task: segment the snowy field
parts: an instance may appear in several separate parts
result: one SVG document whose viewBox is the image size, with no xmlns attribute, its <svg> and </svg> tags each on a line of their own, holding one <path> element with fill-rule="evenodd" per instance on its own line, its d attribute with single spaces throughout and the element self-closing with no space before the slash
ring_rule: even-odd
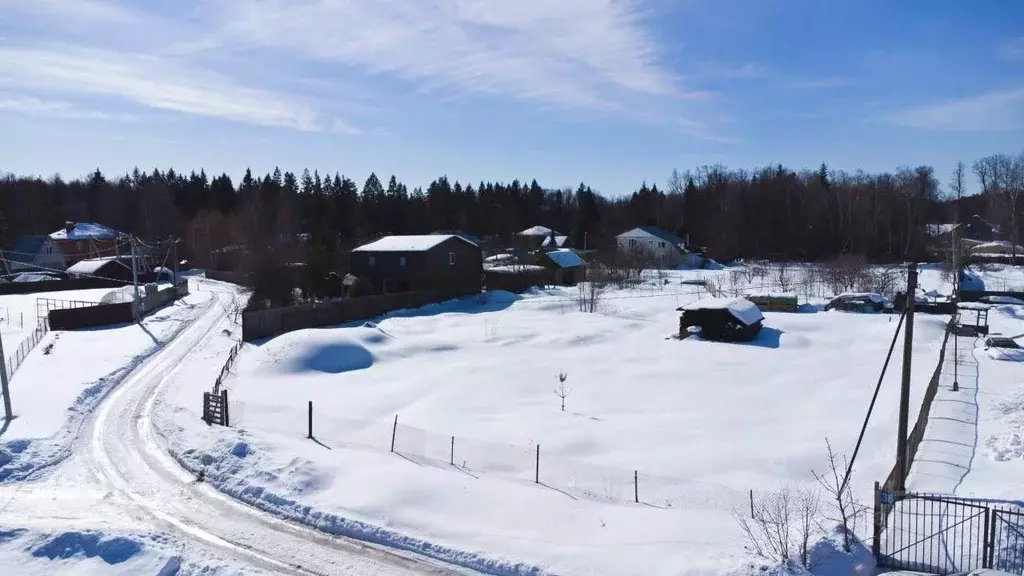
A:
<svg viewBox="0 0 1024 576">
<path fill-rule="evenodd" d="M 422 551 L 493 574 L 559 573 L 574 574 L 731 573 L 748 569 L 749 562 L 733 513 L 749 508 L 750 489 L 759 501 L 785 485 L 806 486 L 813 483 L 812 470 L 823 471 L 826 436 L 841 453 L 851 451 L 896 325 L 896 316 L 821 312 L 813 305 L 796 314 L 768 313 L 761 337 L 748 345 L 672 339 L 679 326 L 676 307 L 710 294 L 687 281 L 717 276 L 725 291 L 737 274 L 722 270 L 649 274 L 646 285 L 606 292 L 597 315 L 578 312 L 576 288 L 539 291 L 519 297 L 505 292 L 393 314 L 375 324 L 295 332 L 244 349 L 226 385 L 232 396 L 233 429 L 209 428 L 198 421 L 197 395 L 210 386 L 237 334 L 227 333 L 211 349 L 205 379 L 181 374 L 180 393 L 167 398 L 177 408 L 162 428 L 177 458 L 195 471 L 203 469 L 219 488 L 263 508 L 334 532 Z M 870 500 L 871 486 L 892 468 L 899 372 L 897 360 L 887 377 L 858 462 L 854 488 L 863 501 Z M 912 418 L 938 357 L 946 317 L 920 315 L 916 329 Z M 780 291 L 767 280 L 739 278 L 737 290 Z M 924 270 L 921 284 L 939 292 L 945 285 L 938 270 Z M 561 373 L 571 391 L 563 413 L 555 392 Z M 315 405 L 315 441 L 307 439 L 307 401 Z M 395 455 L 389 450 L 396 414 Z M 796 281 L 796 291 L 819 291 Z M 801 301 L 823 302 L 824 292 Z M 535 466 L 540 444 L 539 478 Z"/>
<path fill-rule="evenodd" d="M 39 298 L 48 298 L 56 300 L 90 302 L 98 303 L 104 295 L 112 290 L 109 288 L 83 290 L 35 293 L 31 294 L 0 295 L 0 335 L 3 339 L 5 353 L 9 355 L 35 328 L 39 314 L 37 304 Z"/>
</svg>

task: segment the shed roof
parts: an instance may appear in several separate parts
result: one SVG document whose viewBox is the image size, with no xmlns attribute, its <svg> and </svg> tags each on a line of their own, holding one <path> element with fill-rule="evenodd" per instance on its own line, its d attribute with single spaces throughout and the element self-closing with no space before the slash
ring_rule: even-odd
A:
<svg viewBox="0 0 1024 576">
<path fill-rule="evenodd" d="M 568 240 L 568 236 L 560 235 L 556 235 L 554 238 L 555 242 L 554 243 L 556 247 L 563 247 Z M 542 246 L 548 247 L 552 245 L 552 238 L 550 235 L 542 242 Z"/>
<path fill-rule="evenodd" d="M 74 275 L 87 275 L 96 274 L 104 266 L 112 262 L 117 262 L 124 265 L 118 257 L 103 257 L 99 258 L 88 259 L 80 261 L 68 268 L 67 273 Z"/>
<path fill-rule="evenodd" d="M 586 265 L 586 262 L 576 253 L 569 249 L 562 249 L 558 250 L 552 251 L 546 253 L 547 257 L 555 263 L 558 267 L 567 268 L 581 267 Z"/>
<path fill-rule="evenodd" d="M 734 317 L 745 325 L 752 325 L 765 319 L 755 304 L 743 298 L 714 298 L 694 302 L 682 307 L 681 310 L 685 311 L 704 310 L 726 310 Z"/>
<path fill-rule="evenodd" d="M 352 252 L 422 252 L 430 250 L 446 241 L 455 238 L 475 247 L 480 247 L 472 242 L 458 235 L 446 234 L 448 235 L 404 235 L 386 236 L 375 241 L 355 248 Z"/>
</svg>

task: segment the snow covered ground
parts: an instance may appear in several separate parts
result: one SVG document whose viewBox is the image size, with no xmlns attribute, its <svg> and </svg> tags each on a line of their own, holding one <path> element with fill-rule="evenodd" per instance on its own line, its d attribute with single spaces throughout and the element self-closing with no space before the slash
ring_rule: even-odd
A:
<svg viewBox="0 0 1024 576">
<path fill-rule="evenodd" d="M 1024 501 L 1024 359 L 1019 350 L 984 349 L 984 338 L 960 337 L 960 363 L 954 372 L 954 355 L 944 364 L 942 378 L 922 445 L 910 479 L 910 487 L 918 491 L 948 493 L 971 497 Z M 991 310 L 989 320 L 992 335 L 1015 336 L 1019 344 L 1024 345 L 1024 306 L 999 305 Z M 959 392 L 952 391 L 953 375 L 958 375 Z"/>
<path fill-rule="evenodd" d="M 37 325 L 37 300 L 41 298 L 49 298 L 57 300 L 91 302 L 98 303 L 105 294 L 112 290 L 108 288 L 100 289 L 8 295 L 0 295 L 0 335 L 3 339 L 5 353 L 9 356 Z"/>
<path fill-rule="evenodd" d="M 211 293 L 200 291 L 155 312 L 137 324 L 119 325 L 90 330 L 49 332 L 30 354 L 9 383 L 15 419 L 7 424 L 0 435 L 0 482 L 20 480 L 60 461 L 70 453 L 70 446 L 88 415 L 119 382 L 138 364 L 169 341 L 210 302 Z"/>
<path fill-rule="evenodd" d="M 749 562 L 733 513 L 749 508 L 750 489 L 761 500 L 785 484 L 810 485 L 812 469 L 823 470 L 826 436 L 840 452 L 851 451 L 896 324 L 896 317 L 835 312 L 767 313 L 761 338 L 747 345 L 671 339 L 679 327 L 676 308 L 708 293 L 684 282 L 715 275 L 728 285 L 731 270 L 654 273 L 645 286 L 607 292 L 597 315 L 578 312 L 575 289 L 552 289 L 519 296 L 503 293 L 396 313 L 376 324 L 296 332 L 244 348 L 228 382 L 234 429 L 210 428 L 199 422 L 198 392 L 209 388 L 236 333 L 209 347 L 210 362 L 190 378 L 187 366 L 167 398 L 170 418 L 158 424 L 178 460 L 222 490 L 256 506 L 327 530 L 416 551 L 492 574 L 721 574 L 748 570 Z M 892 467 L 899 371 L 897 359 L 888 375 L 858 463 L 855 487 L 863 500 Z M 914 359 L 914 412 L 936 363 L 946 318 L 919 316 Z M 563 413 L 554 392 L 562 372 L 571 391 Z M 314 440 L 307 439 L 307 402 L 314 401 Z M 399 416 L 394 455 L 390 449 L 395 414 Z M 537 445 L 540 449 L 539 484 L 535 483 Z M 745 285 L 779 291 L 754 279 Z"/>
</svg>

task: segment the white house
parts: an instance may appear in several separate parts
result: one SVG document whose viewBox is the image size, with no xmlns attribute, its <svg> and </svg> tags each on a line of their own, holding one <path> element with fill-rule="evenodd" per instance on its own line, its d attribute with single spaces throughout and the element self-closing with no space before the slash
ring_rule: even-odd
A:
<svg viewBox="0 0 1024 576">
<path fill-rule="evenodd" d="M 650 256 L 660 265 L 673 266 L 686 265 L 692 267 L 700 267 L 703 261 L 701 255 L 687 250 L 686 241 L 681 237 L 658 227 L 648 226 L 634 228 L 616 236 L 618 249 L 623 252 L 644 254 Z"/>
</svg>

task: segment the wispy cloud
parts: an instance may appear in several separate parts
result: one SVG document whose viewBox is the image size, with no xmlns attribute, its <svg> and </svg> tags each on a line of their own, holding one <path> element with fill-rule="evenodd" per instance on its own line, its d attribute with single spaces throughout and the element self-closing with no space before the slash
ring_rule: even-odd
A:
<svg viewBox="0 0 1024 576">
<path fill-rule="evenodd" d="M 825 89 L 844 88 L 853 86 L 855 82 L 854 78 L 839 76 L 834 77 L 793 79 L 785 83 L 787 87 L 795 89 L 805 89 L 809 90 L 818 89 Z"/>
<path fill-rule="evenodd" d="M 415 2 L 404 0 L 296 0 L 286 3 L 267 0 L 225 0 L 209 3 L 223 27 L 207 45 L 220 49 L 225 46 L 285 49 L 307 59 L 406 79 L 430 88 L 444 88 L 460 93 L 498 95 L 542 103 L 585 108 L 613 107 L 621 98 L 638 95 L 670 98 L 681 94 L 675 77 L 659 64 L 657 42 L 643 22 L 644 15 L 637 0 L 439 0 Z"/>
<path fill-rule="evenodd" d="M 135 12 L 118 4 L 101 0 L 0 0 L 0 12 L 8 18 L 13 18 L 17 16 L 28 17 L 39 17 L 49 19 L 55 18 L 59 21 L 75 21 L 80 22 L 125 24 L 137 22 L 139 18 Z"/>
<path fill-rule="evenodd" d="M 889 120 L 897 125 L 937 130 L 964 131 L 998 131 L 1024 129 L 1024 86 L 1011 90 L 995 91 L 969 97 L 926 106 L 904 109 L 890 116 Z"/>
<path fill-rule="evenodd" d="M 1020 60 L 1024 61 L 1024 37 L 1018 37 L 1007 40 L 998 46 L 998 54 L 1003 58 L 1009 60 Z"/>
<path fill-rule="evenodd" d="M 676 123 L 679 128 L 686 134 L 696 139 L 715 143 L 733 145 L 740 143 L 738 138 L 719 134 L 712 126 L 705 122 L 689 119 L 679 119 Z"/>
<path fill-rule="evenodd" d="M 23 89 L 81 95 L 85 94 L 119 98 L 150 108 L 300 130 L 313 130 L 317 128 L 316 115 L 309 107 L 273 93 L 241 87 L 225 76 L 156 56 L 122 54 L 70 46 L 44 49 L 20 48 L 0 48 L 0 85 L 7 84 Z"/>
<path fill-rule="evenodd" d="M 7 112 L 51 118 L 70 119 L 110 120 L 132 121 L 138 119 L 130 114 L 111 113 L 84 108 L 70 102 L 55 100 L 44 100 L 36 97 L 13 94 L 0 93 L 0 112 Z"/>
</svg>

